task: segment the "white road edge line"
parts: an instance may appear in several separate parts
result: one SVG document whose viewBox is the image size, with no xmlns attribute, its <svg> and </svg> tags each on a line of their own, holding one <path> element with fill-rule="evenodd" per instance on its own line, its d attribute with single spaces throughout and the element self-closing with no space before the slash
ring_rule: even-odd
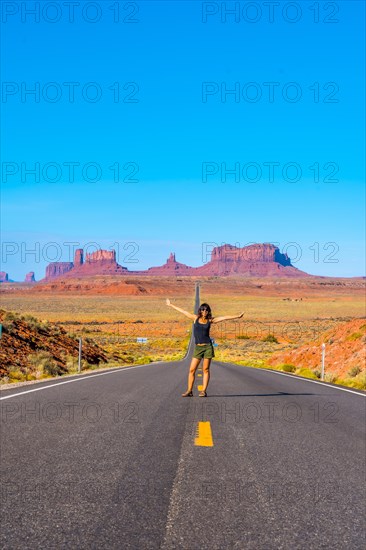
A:
<svg viewBox="0 0 366 550">
<path fill-rule="evenodd" d="M 349 392 L 359 396 L 366 397 L 366 394 L 362 394 L 352 390 L 341 387 L 339 387 L 336 385 L 331 385 L 321 381 L 312 380 L 312 379 L 299 376 L 293 375 L 288 374 L 269 369 L 258 369 L 255 367 L 250 367 L 248 364 L 247 367 L 256 369 L 264 371 L 275 374 L 287 376 L 295 380 L 299 380 L 304 381 L 315 383 L 333 389 L 337 389 L 343 391 Z M 246 367 L 243 365 L 234 365 L 237 366 L 242 366 Z"/>
<path fill-rule="evenodd" d="M 152 362 L 147 364 L 141 365 L 137 365 L 129 367 L 116 368 L 116 370 L 114 370 L 97 374 L 89 375 L 74 379 L 55 383 L 45 386 L 24 391 L 14 394 L 2 397 L 0 397 L 0 401 L 2 400 L 11 398 L 23 395 L 32 392 L 44 390 L 49 388 L 53 388 L 59 385 L 81 381 L 84 381 L 94 377 L 99 376 L 120 372 L 127 370 L 149 366 L 157 363 Z"/>
</svg>

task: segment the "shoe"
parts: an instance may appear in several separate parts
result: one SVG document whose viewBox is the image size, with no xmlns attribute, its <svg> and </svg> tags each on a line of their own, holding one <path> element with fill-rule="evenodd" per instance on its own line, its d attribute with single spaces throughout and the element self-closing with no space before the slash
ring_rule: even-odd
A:
<svg viewBox="0 0 366 550">
<path fill-rule="evenodd" d="M 206 391 L 202 391 L 199 393 L 199 397 L 207 397 L 207 395 Z"/>
<path fill-rule="evenodd" d="M 192 391 L 188 391 L 184 393 L 181 395 L 184 397 L 193 397 L 193 395 Z"/>
</svg>

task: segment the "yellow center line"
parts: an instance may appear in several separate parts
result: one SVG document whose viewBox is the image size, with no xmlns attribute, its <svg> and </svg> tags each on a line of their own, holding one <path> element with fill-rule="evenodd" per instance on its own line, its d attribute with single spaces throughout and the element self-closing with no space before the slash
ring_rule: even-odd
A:
<svg viewBox="0 0 366 550">
<path fill-rule="evenodd" d="M 198 373 L 198 377 L 202 377 L 202 374 Z"/>
<path fill-rule="evenodd" d="M 196 436 L 194 442 L 195 446 L 206 446 L 210 447 L 214 446 L 213 442 L 211 428 L 210 423 L 211 422 L 208 421 L 204 422 L 198 422 L 196 430 Z"/>
<path fill-rule="evenodd" d="M 198 391 L 202 391 L 203 389 L 203 385 L 198 385 L 197 387 Z"/>
</svg>

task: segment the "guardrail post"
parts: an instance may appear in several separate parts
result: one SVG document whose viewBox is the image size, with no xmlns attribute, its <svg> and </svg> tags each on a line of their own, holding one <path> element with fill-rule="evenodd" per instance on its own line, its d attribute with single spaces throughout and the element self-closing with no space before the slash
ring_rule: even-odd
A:
<svg viewBox="0 0 366 550">
<path fill-rule="evenodd" d="M 321 368 L 321 380 L 324 380 L 325 361 L 325 343 L 323 343 L 322 346 L 322 351 Z"/>
<path fill-rule="evenodd" d="M 80 374 L 81 370 L 81 362 L 82 346 L 82 339 L 80 336 L 79 341 L 79 347 L 78 364 L 78 371 Z"/>
</svg>

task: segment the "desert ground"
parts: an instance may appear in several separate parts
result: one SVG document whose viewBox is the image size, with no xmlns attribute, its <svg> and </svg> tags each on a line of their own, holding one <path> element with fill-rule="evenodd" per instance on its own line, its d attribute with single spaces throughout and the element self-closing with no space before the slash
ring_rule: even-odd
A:
<svg viewBox="0 0 366 550">
<path fill-rule="evenodd" d="M 200 300 L 210 304 L 214 316 L 244 314 L 240 320 L 225 321 L 212 327 L 211 336 L 216 340 L 215 360 L 268 368 L 276 368 L 319 378 L 322 342 L 327 344 L 327 376 L 329 381 L 343 380 L 361 389 L 365 371 L 365 279 L 313 277 L 304 279 L 271 278 L 167 277 L 111 277 L 100 276 L 91 278 L 56 280 L 44 284 L 20 283 L 2 283 L 1 288 L 1 307 L 6 311 L 29 315 L 62 327 L 71 335 L 90 339 L 108 353 L 111 365 L 177 359 L 184 356 L 191 330 L 191 320 L 166 305 L 165 299 L 169 298 L 172 303 L 193 313 L 195 283 L 200 282 Z M 137 337 L 148 338 L 145 344 L 137 343 Z"/>
</svg>

